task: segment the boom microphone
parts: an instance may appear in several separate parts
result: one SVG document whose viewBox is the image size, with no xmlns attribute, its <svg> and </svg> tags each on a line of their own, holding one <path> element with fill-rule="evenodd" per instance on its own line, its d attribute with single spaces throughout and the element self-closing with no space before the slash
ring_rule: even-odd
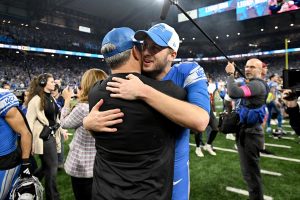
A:
<svg viewBox="0 0 300 200">
<path fill-rule="evenodd" d="M 170 1 L 168 0 L 164 0 L 164 4 L 163 5 L 161 14 L 160 18 L 161 20 L 165 20 L 171 5 Z"/>
</svg>

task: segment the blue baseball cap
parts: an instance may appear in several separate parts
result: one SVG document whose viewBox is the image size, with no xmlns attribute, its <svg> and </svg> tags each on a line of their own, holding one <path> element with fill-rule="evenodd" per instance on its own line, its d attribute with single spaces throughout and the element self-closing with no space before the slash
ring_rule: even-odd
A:
<svg viewBox="0 0 300 200">
<path fill-rule="evenodd" d="M 134 36 L 135 39 L 140 40 L 144 40 L 147 36 L 151 38 L 153 41 L 155 43 L 160 46 L 166 47 L 170 47 L 171 48 L 176 52 L 178 51 L 180 41 L 177 33 L 174 28 L 164 23 L 160 23 L 151 27 L 148 31 L 142 30 L 137 31 Z"/>
<path fill-rule="evenodd" d="M 135 42 L 137 42 L 134 38 L 134 36 L 135 32 L 131 29 L 127 27 L 121 27 L 119 28 L 114 28 L 106 34 L 102 42 L 102 47 L 107 44 L 109 43 L 115 45 L 116 49 L 113 50 L 107 53 L 103 54 L 104 58 L 107 58 L 123 52 L 134 47 Z"/>
</svg>

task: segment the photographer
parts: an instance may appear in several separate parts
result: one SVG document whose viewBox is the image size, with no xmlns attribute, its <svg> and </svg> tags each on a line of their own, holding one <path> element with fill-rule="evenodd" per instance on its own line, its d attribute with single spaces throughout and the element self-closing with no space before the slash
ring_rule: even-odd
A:
<svg viewBox="0 0 300 200">
<path fill-rule="evenodd" d="M 237 134 L 237 141 L 236 139 L 240 160 L 241 170 L 245 181 L 247 182 L 250 200 L 263 200 L 263 189 L 260 171 L 259 160 L 259 151 L 263 149 L 264 141 L 264 135 L 262 125 L 265 113 L 265 103 L 267 95 L 267 86 L 261 78 L 263 63 L 258 59 L 251 59 L 247 61 L 245 68 L 245 73 L 247 80 L 245 85 L 239 86 L 234 80 L 234 73 L 235 69 L 233 63 L 228 63 L 225 69 L 228 75 L 227 84 L 228 93 L 231 98 L 236 99 L 241 98 L 241 101 L 238 113 L 239 113 L 240 121 Z"/>
<path fill-rule="evenodd" d="M 287 113 L 288 115 L 289 113 L 290 124 L 292 128 L 296 133 L 299 137 L 300 135 L 300 123 L 299 125 L 300 119 L 299 102 L 297 102 L 297 97 L 295 93 L 294 93 L 290 90 L 284 90 L 282 93 L 282 99 L 286 107 L 285 109 Z"/>
</svg>

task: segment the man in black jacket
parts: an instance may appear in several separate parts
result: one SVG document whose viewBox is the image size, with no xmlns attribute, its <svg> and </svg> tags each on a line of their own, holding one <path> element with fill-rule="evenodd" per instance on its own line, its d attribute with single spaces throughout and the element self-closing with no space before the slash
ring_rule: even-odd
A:
<svg viewBox="0 0 300 200">
<path fill-rule="evenodd" d="M 263 63 L 257 59 L 251 59 L 247 61 L 245 68 L 245 73 L 247 80 L 245 84 L 241 86 L 237 85 L 234 80 L 234 73 L 235 69 L 233 63 L 228 63 L 225 69 L 228 75 L 227 86 L 229 96 L 234 99 L 241 98 L 241 103 L 239 111 L 240 121 L 239 130 L 237 134 L 237 144 L 241 168 L 244 179 L 247 182 L 250 200 L 263 200 L 263 190 L 259 162 L 260 157 L 259 152 L 263 148 L 264 142 L 264 135 L 262 125 L 265 113 L 265 102 L 267 94 L 267 87 L 265 83 L 261 78 Z"/>
<path fill-rule="evenodd" d="M 175 143 L 175 136 L 174 132 L 180 132 L 180 128 L 154 109 L 142 101 L 138 100 L 133 101 L 129 101 L 111 97 L 111 93 L 106 89 L 107 83 L 117 77 L 124 78 L 130 74 L 134 74 L 144 83 L 164 93 L 176 98 L 183 100 L 185 97 L 185 90 L 176 86 L 170 81 L 157 81 L 141 75 L 141 54 L 136 44 L 132 39 L 135 32 L 129 28 L 124 27 L 111 30 L 103 39 L 101 51 L 104 56 L 106 63 L 111 67 L 112 73 L 105 81 L 96 83 L 89 93 L 89 108 L 93 108 L 101 98 L 105 103 L 101 106 L 100 111 L 105 111 L 116 108 L 120 108 L 124 114 L 123 123 L 116 125 L 117 131 L 115 134 L 108 134 L 105 132 L 91 132 L 95 138 L 97 151 L 95 159 L 92 195 L 93 200 L 100 199 L 161 200 L 171 199 L 173 182 L 174 157 Z"/>
</svg>

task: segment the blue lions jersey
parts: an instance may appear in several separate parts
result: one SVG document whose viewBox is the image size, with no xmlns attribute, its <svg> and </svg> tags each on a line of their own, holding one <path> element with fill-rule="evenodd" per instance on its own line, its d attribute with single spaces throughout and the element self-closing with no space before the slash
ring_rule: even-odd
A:
<svg viewBox="0 0 300 200">
<path fill-rule="evenodd" d="M 16 134 L 5 120 L 5 117 L 8 111 L 13 107 L 17 107 L 19 106 L 19 102 L 17 98 L 14 94 L 7 90 L 0 89 L 0 117 L 1 115 L 0 122 L 0 156 L 3 156 L 8 154 L 16 150 L 17 146 L 17 134 Z"/>
<path fill-rule="evenodd" d="M 177 85 L 183 88 L 187 91 L 187 101 L 200 107 L 207 111 L 209 115 L 210 109 L 210 102 L 208 93 L 207 88 L 207 79 L 204 71 L 202 67 L 195 62 L 186 62 L 174 65 L 168 73 L 162 80 L 171 80 Z M 180 134 L 176 141 L 175 161 L 185 155 L 189 153 L 189 130 L 185 129 L 183 134 Z"/>
<path fill-rule="evenodd" d="M 183 88 L 187 91 L 187 101 L 200 107 L 207 111 L 209 116 L 210 110 L 210 101 L 208 92 L 207 87 L 207 80 L 206 76 L 202 67 L 195 62 L 186 62 L 174 65 L 168 73 L 162 80 L 171 80 L 177 85 Z M 181 133 L 176 135 L 175 156 L 174 170 L 173 189 L 172 200 L 189 200 L 189 143 L 190 129 L 184 129 Z"/>
</svg>

